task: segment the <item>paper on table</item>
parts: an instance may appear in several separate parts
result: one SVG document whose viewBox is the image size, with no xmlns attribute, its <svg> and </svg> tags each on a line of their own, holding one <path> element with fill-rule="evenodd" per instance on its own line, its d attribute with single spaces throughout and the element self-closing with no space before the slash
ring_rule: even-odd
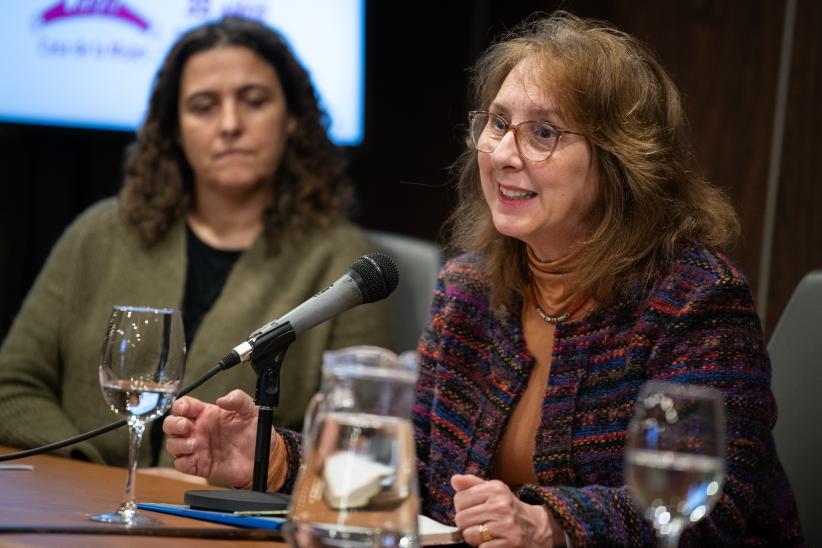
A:
<svg viewBox="0 0 822 548">
<path fill-rule="evenodd" d="M 0 464 L 0 470 L 34 471 L 34 466 L 30 464 Z"/>
<path fill-rule="evenodd" d="M 446 525 L 436 521 L 426 516 L 418 515 L 418 522 L 419 532 L 422 542 L 422 546 L 442 545 L 458 543 L 464 541 L 458 528 Z"/>
</svg>

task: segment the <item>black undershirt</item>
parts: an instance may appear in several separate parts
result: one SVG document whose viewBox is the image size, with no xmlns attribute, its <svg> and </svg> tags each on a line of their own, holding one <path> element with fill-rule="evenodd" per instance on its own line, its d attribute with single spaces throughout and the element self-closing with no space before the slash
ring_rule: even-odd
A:
<svg viewBox="0 0 822 548">
<path fill-rule="evenodd" d="M 187 224 L 187 263 L 186 282 L 183 300 L 182 313 L 187 348 L 189 347 L 205 315 L 211 308 L 221 292 L 234 265 L 242 253 L 242 250 L 222 250 L 211 247 L 197 237 Z"/>
<path fill-rule="evenodd" d="M 186 347 L 190 348 L 193 339 L 204 317 L 211 308 L 220 294 L 235 263 L 242 253 L 242 250 L 224 250 L 213 248 L 198 238 L 188 225 L 186 225 L 187 241 L 186 245 L 187 263 L 186 279 L 182 307 L 182 316 L 184 328 Z M 153 457 L 153 466 L 157 465 L 163 444 L 162 417 L 153 423 L 150 434 Z"/>
</svg>

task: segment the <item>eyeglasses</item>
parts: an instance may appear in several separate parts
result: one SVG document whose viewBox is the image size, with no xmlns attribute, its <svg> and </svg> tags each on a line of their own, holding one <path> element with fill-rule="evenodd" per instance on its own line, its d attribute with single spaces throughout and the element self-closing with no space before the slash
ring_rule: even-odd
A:
<svg viewBox="0 0 822 548">
<path fill-rule="evenodd" d="M 541 121 L 527 121 L 516 124 L 511 124 L 502 117 L 486 111 L 470 111 L 468 114 L 471 138 L 474 147 L 480 152 L 493 153 L 508 131 L 513 131 L 515 143 L 520 153 L 530 161 L 538 162 L 547 160 L 554 151 L 562 135 L 566 133 L 580 135 L 584 134 L 557 127 L 547 122 Z"/>
</svg>

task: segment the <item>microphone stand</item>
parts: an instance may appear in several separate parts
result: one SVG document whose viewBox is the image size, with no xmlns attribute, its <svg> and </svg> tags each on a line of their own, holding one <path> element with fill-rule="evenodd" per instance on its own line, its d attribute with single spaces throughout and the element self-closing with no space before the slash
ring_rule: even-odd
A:
<svg viewBox="0 0 822 548">
<path fill-rule="evenodd" d="M 280 373 L 285 354 L 290 344 L 296 339 L 296 334 L 289 321 L 280 326 L 255 340 L 251 362 L 252 367 L 258 375 L 258 381 L 255 396 L 255 402 L 259 407 L 252 487 L 254 491 L 266 492 L 267 486 L 270 445 L 274 411 L 279 403 Z"/>
<path fill-rule="evenodd" d="M 185 493 L 184 502 L 193 508 L 229 512 L 244 511 L 277 510 L 286 509 L 289 500 L 289 496 L 266 492 L 268 480 L 269 457 L 274 411 L 279 404 L 280 382 L 280 373 L 285 354 L 291 344 L 296 338 L 295 331 L 289 322 L 285 322 L 254 340 L 251 358 L 251 365 L 258 377 L 255 395 L 255 402 L 259 408 L 255 448 L 252 490 L 192 490 Z"/>
</svg>

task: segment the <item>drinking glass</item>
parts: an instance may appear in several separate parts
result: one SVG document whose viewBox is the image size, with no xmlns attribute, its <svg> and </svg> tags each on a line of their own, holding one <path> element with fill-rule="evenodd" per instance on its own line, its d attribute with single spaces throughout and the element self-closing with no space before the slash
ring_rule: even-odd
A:
<svg viewBox="0 0 822 548">
<path fill-rule="evenodd" d="M 624 465 L 625 479 L 635 500 L 652 523 L 658 537 L 660 546 L 676 547 L 683 528 L 701 519 L 708 514 L 720 495 L 724 480 L 725 462 L 725 420 L 721 391 L 708 387 L 657 381 L 649 381 L 641 387 L 637 400 L 635 414 L 629 426 Z"/>
<path fill-rule="evenodd" d="M 129 467 L 123 502 L 115 512 L 90 516 L 92 520 L 127 525 L 154 525 L 162 522 L 137 511 L 134 494 L 135 474 L 140 446 L 146 423 L 158 418 L 171 406 L 184 372 L 186 350 L 181 316 L 178 310 L 115 306 L 107 327 L 99 360 L 99 378 L 104 398 L 115 413 L 126 418 L 129 431 Z"/>
</svg>

